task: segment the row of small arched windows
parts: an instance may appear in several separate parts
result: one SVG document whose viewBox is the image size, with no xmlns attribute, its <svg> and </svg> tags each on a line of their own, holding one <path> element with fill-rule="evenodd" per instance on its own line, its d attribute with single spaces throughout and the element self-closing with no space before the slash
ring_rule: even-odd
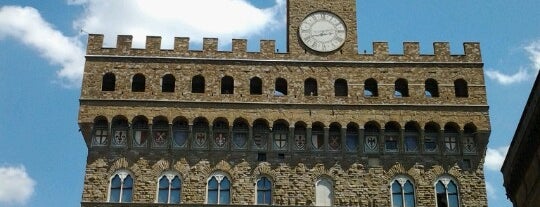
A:
<svg viewBox="0 0 540 207">
<path fill-rule="evenodd" d="M 257 119 L 250 125 L 244 118 L 235 119 L 231 128 L 228 121 L 224 118 L 214 119 L 211 127 L 205 117 L 196 118 L 190 127 L 187 119 L 180 117 L 175 119 L 171 126 L 165 117 L 155 117 L 151 125 L 145 116 L 138 116 L 133 119 L 130 127 L 127 119 L 121 116 L 114 117 L 110 125 L 105 117 L 95 117 L 92 146 L 110 146 L 123 147 L 129 144 L 134 147 L 177 148 L 187 148 L 202 149 L 210 147 L 217 149 L 290 150 L 320 150 L 335 151 L 344 150 L 354 152 L 361 149 L 365 152 L 378 152 L 382 149 L 387 152 L 435 152 L 440 151 L 456 153 L 461 149 L 466 153 L 476 153 L 477 129 L 473 123 L 466 124 L 462 134 L 457 123 L 449 122 L 442 128 L 435 122 L 430 122 L 425 125 L 423 134 L 417 122 L 411 121 L 406 123 L 403 130 L 399 123 L 391 121 L 385 124 L 383 129 L 376 121 L 366 122 L 361 135 L 359 125 L 352 122 L 343 127 L 337 122 L 331 123 L 328 128 L 322 122 L 314 122 L 309 129 L 307 124 L 301 121 L 294 124 L 294 129 L 286 120 L 277 120 L 270 126 L 266 119 Z"/>
<path fill-rule="evenodd" d="M 205 204 L 231 204 L 232 187 L 231 180 L 227 174 L 217 171 L 212 174 L 207 180 Z M 155 203 L 177 204 L 181 203 L 182 183 L 180 176 L 176 173 L 172 172 L 164 172 L 157 180 Z M 128 203 L 132 202 L 134 183 L 134 178 L 127 170 L 119 170 L 111 177 L 108 198 L 108 202 L 119 203 Z M 416 199 L 414 183 L 406 176 L 398 175 L 390 182 L 391 202 L 391 207 L 412 207 L 416 206 Z M 436 180 L 434 187 L 436 203 L 436 207 L 459 207 L 459 193 L 457 183 L 450 176 L 443 176 Z M 315 206 L 332 206 L 334 198 L 334 186 L 330 178 L 322 177 L 315 182 Z M 272 180 L 265 176 L 260 176 L 254 185 L 255 189 L 255 197 L 254 204 L 259 205 L 272 205 L 272 199 L 274 186 Z"/>
<path fill-rule="evenodd" d="M 395 81 L 394 92 L 394 97 L 409 97 L 408 80 L 400 78 Z M 364 81 L 364 96 L 369 97 L 376 97 L 379 95 L 378 88 L 378 84 L 375 79 L 371 78 Z M 191 93 L 205 93 L 206 84 L 205 79 L 202 75 L 197 75 L 192 77 L 191 86 Z M 345 79 L 336 79 L 334 83 L 334 95 L 337 97 L 345 97 L 349 95 L 348 84 Z M 304 96 L 318 96 L 318 84 L 316 79 L 312 78 L 308 78 L 304 80 Z M 430 78 L 425 81 L 425 97 L 439 97 L 439 85 L 436 80 Z M 161 84 L 161 92 L 175 92 L 175 86 L 176 78 L 171 74 L 167 74 L 162 77 Z M 132 79 L 132 92 L 144 92 L 146 85 L 146 79 L 144 75 L 139 73 L 134 75 Z M 463 79 L 458 79 L 454 81 L 454 89 L 456 97 L 469 97 L 467 82 Z M 116 76 L 112 73 L 107 73 L 103 76 L 102 85 L 102 91 L 114 91 L 116 86 Z M 275 83 L 275 90 L 273 95 L 278 96 L 284 96 L 288 95 L 288 84 L 286 79 L 282 78 L 276 78 Z M 230 76 L 224 76 L 221 80 L 221 94 L 234 94 L 234 79 Z M 250 91 L 250 95 L 261 95 L 263 92 L 262 88 L 263 82 L 259 77 L 254 77 L 249 80 Z"/>
</svg>

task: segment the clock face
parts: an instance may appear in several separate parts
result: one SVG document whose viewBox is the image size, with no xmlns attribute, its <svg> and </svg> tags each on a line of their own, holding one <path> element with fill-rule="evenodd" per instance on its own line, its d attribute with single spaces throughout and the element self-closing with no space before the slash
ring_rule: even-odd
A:
<svg viewBox="0 0 540 207">
<path fill-rule="evenodd" d="M 335 50 L 341 47 L 345 41 L 346 37 L 346 28 L 344 23 L 341 18 L 336 15 L 332 13 L 323 11 L 318 11 L 320 12 L 315 12 L 307 16 L 301 23 L 299 29 L 299 34 L 300 38 L 305 45 L 311 49 L 320 52 L 330 52 Z"/>
</svg>

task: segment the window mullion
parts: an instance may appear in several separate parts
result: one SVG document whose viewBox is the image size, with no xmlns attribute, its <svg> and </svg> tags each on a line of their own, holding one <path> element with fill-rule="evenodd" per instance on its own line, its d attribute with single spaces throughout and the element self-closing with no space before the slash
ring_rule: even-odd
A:
<svg viewBox="0 0 540 207">
<path fill-rule="evenodd" d="M 121 179 L 120 191 L 119 198 L 119 203 L 122 203 L 123 191 L 124 179 Z"/>
</svg>

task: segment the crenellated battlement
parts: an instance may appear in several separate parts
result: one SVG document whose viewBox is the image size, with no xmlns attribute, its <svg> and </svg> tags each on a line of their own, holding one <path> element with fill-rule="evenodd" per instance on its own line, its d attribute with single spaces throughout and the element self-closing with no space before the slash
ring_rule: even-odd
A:
<svg viewBox="0 0 540 207">
<path fill-rule="evenodd" d="M 182 57 L 205 58 L 233 59 L 237 58 L 248 59 L 257 59 L 304 60 L 324 60 L 347 61 L 360 61 L 425 62 L 468 62 L 475 63 L 482 62 L 480 44 L 476 42 L 467 42 L 463 44 L 464 54 L 451 54 L 449 42 L 437 42 L 433 43 L 433 48 L 434 54 L 420 54 L 420 46 L 418 42 L 403 42 L 403 54 L 390 54 L 388 42 L 373 42 L 373 54 L 361 54 L 349 55 L 336 52 L 331 54 L 317 55 L 306 53 L 297 55 L 290 53 L 280 53 L 276 51 L 276 45 L 274 40 L 260 40 L 260 51 L 247 51 L 248 40 L 244 39 L 232 39 L 232 51 L 221 51 L 218 47 L 219 40 L 216 38 L 203 38 L 202 50 L 189 50 L 190 39 L 186 37 L 176 37 L 174 40 L 174 45 L 173 49 L 161 49 L 161 37 L 157 36 L 146 36 L 145 48 L 132 48 L 133 37 L 130 35 L 118 35 L 116 47 L 112 48 L 107 48 L 103 47 L 104 35 L 98 34 L 90 34 L 88 40 L 87 55 L 91 56 L 95 55 L 116 56 L 140 56 L 163 57 Z"/>
</svg>

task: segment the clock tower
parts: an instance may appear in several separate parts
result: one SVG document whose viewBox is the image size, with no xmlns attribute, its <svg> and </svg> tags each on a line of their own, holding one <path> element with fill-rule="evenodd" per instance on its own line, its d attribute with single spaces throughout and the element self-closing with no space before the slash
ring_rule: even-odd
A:
<svg viewBox="0 0 540 207">
<path fill-rule="evenodd" d="M 320 56 L 327 56 L 336 54 L 351 55 L 357 55 L 357 39 L 356 0 L 288 0 L 287 11 L 288 52 L 293 55 L 299 55 L 308 54 Z"/>
</svg>

